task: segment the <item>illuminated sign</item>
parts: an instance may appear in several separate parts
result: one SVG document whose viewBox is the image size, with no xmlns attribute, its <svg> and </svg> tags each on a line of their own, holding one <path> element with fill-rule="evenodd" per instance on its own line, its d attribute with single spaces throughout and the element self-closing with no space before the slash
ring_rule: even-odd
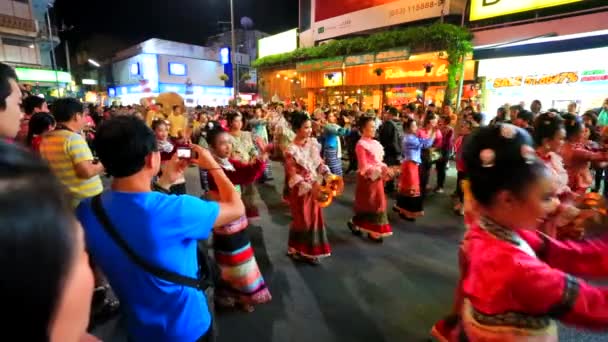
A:
<svg viewBox="0 0 608 342">
<path fill-rule="evenodd" d="M 225 47 L 220 49 L 220 61 L 222 65 L 230 64 L 230 49 L 227 47 Z"/>
<path fill-rule="evenodd" d="M 15 69 L 18 79 L 21 81 L 31 81 L 44 82 L 57 83 L 55 82 L 64 83 L 72 83 L 72 78 L 70 74 L 66 72 L 41 69 L 17 68 Z"/>
<path fill-rule="evenodd" d="M 326 87 L 330 87 L 339 86 L 343 85 L 343 76 L 342 72 L 335 72 L 331 73 L 325 73 L 324 76 L 324 86 Z"/>
<path fill-rule="evenodd" d="M 82 84 L 85 85 L 96 85 L 98 84 L 97 80 L 91 79 L 82 79 Z"/>
<path fill-rule="evenodd" d="M 472 21 L 479 20 L 528 11 L 567 4 L 583 1 L 584 0 L 471 0 L 470 20 Z"/>
<path fill-rule="evenodd" d="M 590 70 L 592 71 L 576 72 L 563 72 L 540 75 L 519 76 L 509 77 L 501 77 L 493 79 L 489 79 L 489 85 L 494 89 L 514 87 L 529 86 L 560 85 L 565 85 L 580 82 L 591 82 L 608 81 L 608 72 L 605 70 Z"/>
<path fill-rule="evenodd" d="M 224 87 L 216 86 L 198 86 L 194 85 L 196 86 L 192 86 L 192 93 L 199 96 L 203 95 L 216 96 L 233 96 L 233 88 Z M 187 88 L 185 84 L 181 84 L 161 83 L 159 86 L 159 93 L 169 92 L 173 92 L 181 94 L 185 94 Z"/>
<path fill-rule="evenodd" d="M 116 96 L 116 92 L 115 88 L 110 88 L 109 87 L 108 92 L 109 97 L 114 97 Z"/>
<path fill-rule="evenodd" d="M 284 32 L 258 40 L 258 57 L 260 58 L 272 55 L 289 52 L 293 51 L 297 49 L 297 42 L 298 40 L 297 29 L 294 29 Z"/>
<path fill-rule="evenodd" d="M 337 58 L 320 59 L 316 60 L 312 60 L 299 63 L 296 64 L 296 68 L 297 72 L 306 72 L 320 70 L 337 69 L 341 69 L 344 61 L 344 57 L 335 57 Z"/>
<path fill-rule="evenodd" d="M 133 77 L 134 76 L 140 75 L 140 64 L 138 63 L 132 63 L 130 67 L 130 73 Z"/>
<path fill-rule="evenodd" d="M 182 63 L 170 62 L 169 61 L 168 66 L 169 75 L 178 76 L 186 76 L 187 74 L 187 66 Z"/>
</svg>

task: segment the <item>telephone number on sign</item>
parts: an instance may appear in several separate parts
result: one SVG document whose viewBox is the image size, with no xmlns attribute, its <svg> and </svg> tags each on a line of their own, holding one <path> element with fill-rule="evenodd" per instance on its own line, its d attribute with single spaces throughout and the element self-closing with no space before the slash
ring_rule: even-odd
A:
<svg viewBox="0 0 608 342">
<path fill-rule="evenodd" d="M 432 1 L 428 1 L 426 2 L 425 2 L 410 6 L 398 8 L 390 11 L 390 17 L 401 15 L 408 13 L 410 13 L 432 8 L 439 6 L 439 3 Z"/>
</svg>

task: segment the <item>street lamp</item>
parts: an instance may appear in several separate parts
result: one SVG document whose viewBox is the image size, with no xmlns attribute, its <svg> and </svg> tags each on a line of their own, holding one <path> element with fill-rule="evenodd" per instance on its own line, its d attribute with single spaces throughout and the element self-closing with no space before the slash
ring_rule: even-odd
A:
<svg viewBox="0 0 608 342">
<path fill-rule="evenodd" d="M 92 65 L 97 68 L 101 67 L 100 66 L 100 64 L 96 61 L 92 59 L 88 59 L 88 63 Z"/>
</svg>

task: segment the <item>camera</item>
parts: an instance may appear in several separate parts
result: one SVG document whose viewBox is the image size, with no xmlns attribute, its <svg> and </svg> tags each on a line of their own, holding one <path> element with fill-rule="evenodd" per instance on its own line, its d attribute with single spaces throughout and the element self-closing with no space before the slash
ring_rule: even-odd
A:
<svg viewBox="0 0 608 342">
<path fill-rule="evenodd" d="M 192 159 L 193 157 L 193 152 L 191 148 L 189 147 L 178 147 L 176 151 L 178 159 Z"/>
</svg>

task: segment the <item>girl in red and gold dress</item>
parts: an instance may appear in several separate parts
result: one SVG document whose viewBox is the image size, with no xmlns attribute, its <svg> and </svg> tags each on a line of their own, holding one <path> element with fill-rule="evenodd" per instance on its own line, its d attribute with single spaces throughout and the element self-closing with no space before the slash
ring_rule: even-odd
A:
<svg viewBox="0 0 608 342">
<path fill-rule="evenodd" d="M 322 210 L 317 200 L 323 177 L 330 174 L 329 168 L 325 164 L 321 156 L 321 148 L 316 139 L 311 138 L 312 126 L 310 118 L 305 113 L 293 113 L 292 118 L 292 127 L 296 135 L 294 141 L 285 151 L 285 158 L 287 177 L 287 183 L 289 187 L 289 205 L 291 209 L 292 219 L 290 227 L 288 247 L 288 255 L 297 260 L 303 259 L 317 265 L 322 258 L 330 256 L 331 250 L 327 236 Z"/>
<path fill-rule="evenodd" d="M 354 234 L 367 233 L 370 239 L 381 242 L 384 237 L 392 236 L 392 230 L 388 220 L 387 211 L 387 202 L 384 187 L 385 180 L 393 176 L 387 165 L 382 162 L 384 154 L 384 150 L 382 146 L 378 141 L 374 139 L 376 129 L 373 117 L 363 116 L 358 120 L 358 126 L 361 132 L 362 136 L 356 146 L 355 150 L 357 157 L 359 169 L 357 173 L 357 178 L 354 207 L 355 215 L 348 223 L 349 227 Z"/>
<path fill-rule="evenodd" d="M 455 341 L 464 338 L 472 342 L 527 341 L 558 342 L 556 321 L 588 329 L 605 329 L 608 325 L 608 289 L 591 285 L 578 277 L 608 277 L 608 237 L 580 242 L 556 240 L 535 230 L 559 200 L 553 182 L 552 172 L 537 157 L 528 133 L 507 123 L 492 127 L 480 128 L 465 147 L 465 161 L 477 214 L 465 236 L 461 249 L 461 277 L 457 299 L 461 315 L 461 336 L 448 336 L 442 341 Z"/>
</svg>

